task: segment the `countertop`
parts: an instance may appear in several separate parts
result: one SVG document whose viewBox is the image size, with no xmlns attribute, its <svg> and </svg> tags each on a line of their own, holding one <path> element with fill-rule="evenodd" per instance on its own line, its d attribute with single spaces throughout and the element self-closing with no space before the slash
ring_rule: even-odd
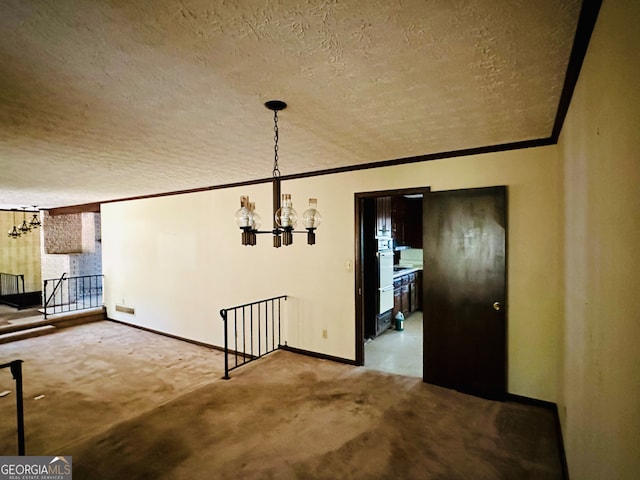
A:
<svg viewBox="0 0 640 480">
<path fill-rule="evenodd" d="M 418 268 L 404 267 L 400 270 L 395 270 L 398 266 L 394 265 L 394 271 L 393 278 L 395 279 L 405 275 L 419 271 L 422 271 L 422 268 Z"/>
</svg>

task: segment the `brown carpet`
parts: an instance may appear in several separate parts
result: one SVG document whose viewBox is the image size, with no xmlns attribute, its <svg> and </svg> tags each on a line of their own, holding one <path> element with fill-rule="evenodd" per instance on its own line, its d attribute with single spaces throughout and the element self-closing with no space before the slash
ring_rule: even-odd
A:
<svg viewBox="0 0 640 480">
<path fill-rule="evenodd" d="M 155 335 L 158 340 L 173 342 L 169 359 L 154 369 L 160 344 L 146 348 L 147 359 L 140 352 L 131 358 L 128 388 L 119 387 L 122 372 L 110 372 L 120 379 L 113 383 L 113 395 L 107 386 L 99 391 L 102 401 L 97 398 L 95 385 L 79 396 L 82 387 L 68 381 L 61 390 L 66 408 L 55 423 L 67 432 L 65 438 L 38 441 L 38 436 L 47 434 L 47 421 L 43 415 L 27 432 L 27 454 L 45 454 L 33 451 L 34 445 L 46 446 L 46 454 L 73 455 L 74 479 L 484 479 L 562 479 L 553 413 L 539 407 L 489 401 L 421 383 L 419 379 L 386 374 L 280 351 L 232 373 L 231 381 L 221 380 L 220 355 L 202 348 L 201 354 L 217 357 L 210 363 L 217 376 L 202 378 L 203 361 L 193 357 L 172 372 L 185 390 L 181 396 L 171 385 L 171 376 L 158 374 L 170 367 L 181 348 L 201 348 Z M 108 327 L 101 339 L 116 358 L 112 365 L 126 363 L 115 344 L 132 336 L 150 334 L 102 321 Z M 48 337 L 71 340 L 67 333 L 84 329 L 85 341 L 93 324 L 70 329 Z M 88 363 L 108 369 L 111 361 L 94 353 Z M 97 367 L 92 375 L 110 382 L 109 375 Z M 148 395 L 156 380 L 159 396 Z M 0 426 L 5 432 L 10 422 L 0 420 Z M 94 417 L 107 416 L 102 426 Z M 107 337 L 112 327 L 120 334 Z M 7 411 L 0 402 L 2 418 Z M 82 356 L 68 362 L 82 362 Z"/>
<path fill-rule="evenodd" d="M 34 318 L 34 320 L 41 320 L 43 317 L 38 308 L 30 308 L 21 310 L 5 305 L 0 305 L 0 325 L 10 324 L 12 320 L 16 320 L 28 318 Z"/>
</svg>

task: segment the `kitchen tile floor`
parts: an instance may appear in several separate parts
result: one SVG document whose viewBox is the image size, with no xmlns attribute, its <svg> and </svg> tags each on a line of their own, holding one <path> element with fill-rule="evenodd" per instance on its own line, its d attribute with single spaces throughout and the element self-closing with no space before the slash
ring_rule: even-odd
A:
<svg viewBox="0 0 640 480">
<path fill-rule="evenodd" d="M 422 377 L 423 369 L 423 357 L 422 353 L 423 341 L 423 332 L 422 311 L 416 311 L 405 319 L 403 332 L 389 329 L 374 339 L 369 341 L 365 345 L 365 368 L 396 374 L 415 377 Z"/>
</svg>

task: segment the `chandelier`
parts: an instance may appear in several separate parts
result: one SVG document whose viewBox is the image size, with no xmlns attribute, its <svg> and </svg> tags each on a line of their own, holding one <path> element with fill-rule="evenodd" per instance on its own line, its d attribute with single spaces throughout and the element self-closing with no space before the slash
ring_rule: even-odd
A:
<svg viewBox="0 0 640 480">
<path fill-rule="evenodd" d="M 248 195 L 241 195 L 240 200 L 240 208 L 235 215 L 235 221 L 242 231 L 242 245 L 256 245 L 256 234 L 272 234 L 274 247 L 278 248 L 282 245 L 287 246 L 293 244 L 293 234 L 307 233 L 307 243 L 311 245 L 315 244 L 315 231 L 323 219 L 317 209 L 317 199 L 309 198 L 309 208 L 302 214 L 302 221 L 305 231 L 296 231 L 298 217 L 293 205 L 290 194 L 281 194 L 281 185 L 278 161 L 278 142 L 279 138 L 278 123 L 278 112 L 286 108 L 287 104 L 279 100 L 273 100 L 265 103 L 266 108 L 274 112 L 274 164 L 272 173 L 273 177 L 273 230 L 259 231 L 262 222 L 261 218 L 255 211 L 255 203 L 251 202 Z"/>
<path fill-rule="evenodd" d="M 18 227 L 17 228 L 15 215 L 16 211 L 17 210 L 13 209 L 13 221 L 14 225 L 13 226 L 8 232 L 8 236 L 11 238 L 16 239 L 20 237 L 21 236 L 21 232 L 19 228 Z"/>
<path fill-rule="evenodd" d="M 23 211 L 23 222 L 19 226 L 16 222 L 16 209 L 12 209 L 13 213 L 13 221 L 14 225 L 8 232 L 8 237 L 16 239 L 28 233 L 33 229 L 37 228 L 42 225 L 39 219 L 37 210 L 33 212 L 33 216 L 31 220 L 27 224 L 26 215 L 26 207 L 22 207 Z M 33 209 L 38 209 L 35 205 Z"/>
<path fill-rule="evenodd" d="M 31 228 L 35 229 L 41 226 L 41 222 L 38 215 L 37 207 L 35 204 L 33 207 L 35 211 L 34 210 L 32 218 L 29 224 Z"/>
</svg>

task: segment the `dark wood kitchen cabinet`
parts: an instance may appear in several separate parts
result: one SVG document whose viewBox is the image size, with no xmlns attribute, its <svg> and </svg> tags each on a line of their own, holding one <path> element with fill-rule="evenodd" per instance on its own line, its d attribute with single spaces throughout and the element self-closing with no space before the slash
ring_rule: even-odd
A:
<svg viewBox="0 0 640 480">
<path fill-rule="evenodd" d="M 418 310 L 422 310 L 422 271 L 420 270 L 415 273 L 415 280 L 413 290 L 415 293 L 415 303 L 411 304 L 416 306 L 412 311 Z"/>
<path fill-rule="evenodd" d="M 391 327 L 393 321 L 392 312 L 390 311 L 385 312 L 385 313 L 377 315 L 376 320 L 376 327 L 375 336 L 379 335 Z"/>
<path fill-rule="evenodd" d="M 394 319 L 398 312 L 402 312 L 405 317 L 418 310 L 422 310 L 422 272 L 419 270 L 414 272 L 396 277 L 394 280 L 394 306 L 392 314 Z"/>
<path fill-rule="evenodd" d="M 394 196 L 391 201 L 391 224 L 392 236 L 394 239 L 396 245 L 404 246 L 407 245 L 405 238 L 405 229 L 407 221 L 406 216 L 406 199 L 401 196 Z"/>
<path fill-rule="evenodd" d="M 412 248 L 420 249 L 423 248 L 422 231 L 422 198 L 405 198 L 404 207 L 404 222 L 403 235 L 404 244 Z"/>
<path fill-rule="evenodd" d="M 422 198 L 408 198 L 401 196 L 392 197 L 391 206 L 391 231 L 396 245 L 413 248 L 422 248 Z"/>
<path fill-rule="evenodd" d="M 392 211 L 392 197 L 378 197 L 376 200 L 376 237 L 388 238 L 392 236 L 392 217 L 391 219 Z"/>
<path fill-rule="evenodd" d="M 404 317 L 408 317 L 411 312 L 410 297 L 410 292 L 409 275 L 404 275 L 402 278 L 401 296 L 402 310 Z"/>
<path fill-rule="evenodd" d="M 410 309 L 409 307 L 411 313 L 415 312 L 418 308 L 418 294 L 416 278 L 416 272 L 412 272 L 414 273 L 409 274 L 409 301 Z"/>
<path fill-rule="evenodd" d="M 394 281 L 394 305 L 392 315 L 392 319 L 396 318 L 397 313 L 403 310 L 402 305 L 402 279 L 397 277 Z"/>
</svg>

